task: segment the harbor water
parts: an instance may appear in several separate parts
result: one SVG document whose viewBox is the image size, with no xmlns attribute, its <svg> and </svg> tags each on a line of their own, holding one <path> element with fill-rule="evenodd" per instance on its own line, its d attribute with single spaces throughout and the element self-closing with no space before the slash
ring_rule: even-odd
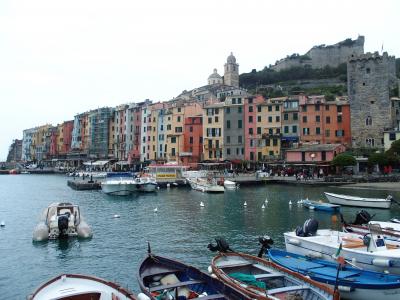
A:
<svg viewBox="0 0 400 300">
<path fill-rule="evenodd" d="M 253 254 L 258 252 L 258 236 L 267 234 L 273 237 L 275 248 L 284 248 L 283 232 L 294 229 L 297 225 L 302 225 L 307 218 L 313 217 L 318 219 L 320 228 L 338 228 L 339 223 L 332 221 L 331 214 L 306 209 L 296 203 L 300 199 L 320 200 L 327 201 L 323 195 L 324 191 L 371 197 L 386 197 L 389 192 L 374 190 L 359 190 L 336 187 L 322 187 L 275 185 L 267 184 L 263 185 L 243 187 L 235 191 L 227 191 L 223 194 L 206 194 L 192 190 L 188 187 L 161 189 L 156 193 L 148 194 L 136 194 L 126 197 L 108 196 L 99 191 L 74 191 L 67 186 L 67 177 L 60 175 L 24 175 L 8 176 L 0 176 L 0 221 L 4 221 L 5 227 L 0 227 L 0 299 L 24 299 L 40 284 L 61 273 L 76 273 L 92 275 L 116 282 L 136 293 L 139 292 L 136 276 L 139 264 L 146 254 L 148 240 L 154 253 L 176 259 L 206 270 L 213 255 L 206 247 L 215 237 L 222 236 L 228 241 L 232 249 Z M 92 227 L 94 235 L 90 240 L 73 239 L 40 243 L 32 243 L 32 232 L 38 222 L 42 211 L 52 202 L 71 202 L 79 205 L 87 223 Z M 400 208 L 394 204 L 390 210 L 368 209 L 371 214 L 376 214 L 375 220 L 387 220 L 391 217 L 400 216 Z M 341 207 L 346 220 L 352 221 L 358 208 Z M 400 192 L 393 192 L 394 199 L 400 199 Z M 265 209 L 261 208 L 266 199 L 268 199 Z M 204 202 L 204 207 L 200 207 L 200 202 Z M 247 206 L 243 205 L 246 200 Z"/>
</svg>

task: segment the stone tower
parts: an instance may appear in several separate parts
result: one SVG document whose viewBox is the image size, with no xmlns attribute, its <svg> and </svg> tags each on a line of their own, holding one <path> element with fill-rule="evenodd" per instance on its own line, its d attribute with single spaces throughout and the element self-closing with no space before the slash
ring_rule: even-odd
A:
<svg viewBox="0 0 400 300">
<path fill-rule="evenodd" d="M 391 126 L 391 120 L 390 115 L 391 105 L 389 95 L 390 89 L 394 88 L 396 83 L 395 68 L 395 57 L 389 56 L 385 51 L 382 56 L 376 52 L 373 54 L 369 53 L 357 56 L 353 54 L 349 59 L 347 65 L 348 91 L 351 113 L 351 130 L 353 147 L 357 148 L 362 147 L 383 148 L 383 131 Z"/>
<path fill-rule="evenodd" d="M 224 76 L 224 84 L 230 86 L 239 87 L 239 66 L 236 62 L 236 59 L 231 52 L 230 56 L 228 56 L 227 61 L 225 65 Z"/>
</svg>

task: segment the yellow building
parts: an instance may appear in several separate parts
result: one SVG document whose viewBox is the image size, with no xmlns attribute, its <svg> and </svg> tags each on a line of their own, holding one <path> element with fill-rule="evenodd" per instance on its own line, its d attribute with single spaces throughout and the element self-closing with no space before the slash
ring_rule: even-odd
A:
<svg viewBox="0 0 400 300">
<path fill-rule="evenodd" d="M 223 160 L 224 138 L 224 134 L 223 130 L 224 124 L 224 103 L 216 103 L 205 106 L 203 110 L 203 148 L 204 160 Z"/>
<path fill-rule="evenodd" d="M 280 158 L 281 138 L 281 121 L 282 103 L 284 98 L 273 98 L 265 100 L 265 102 L 257 106 L 257 133 L 261 132 L 262 138 L 258 144 L 257 151 L 262 153 L 263 160 L 277 159 Z"/>
</svg>

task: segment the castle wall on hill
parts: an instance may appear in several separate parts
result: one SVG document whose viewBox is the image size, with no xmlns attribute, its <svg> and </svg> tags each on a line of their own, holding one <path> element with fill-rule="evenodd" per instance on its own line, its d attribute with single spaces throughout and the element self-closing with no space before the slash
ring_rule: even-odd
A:
<svg viewBox="0 0 400 300">
<path fill-rule="evenodd" d="M 326 46 L 324 45 L 319 46 L 315 46 L 302 56 L 290 58 L 285 58 L 277 61 L 275 65 L 271 67 L 273 70 L 278 71 L 294 67 L 299 67 L 309 65 L 313 68 L 322 68 L 327 65 L 332 67 L 336 67 L 342 63 L 346 63 L 349 57 L 356 56 L 360 55 L 364 53 L 364 40 L 365 40 L 363 36 L 359 36 L 356 40 L 346 40 L 333 45 Z"/>
</svg>

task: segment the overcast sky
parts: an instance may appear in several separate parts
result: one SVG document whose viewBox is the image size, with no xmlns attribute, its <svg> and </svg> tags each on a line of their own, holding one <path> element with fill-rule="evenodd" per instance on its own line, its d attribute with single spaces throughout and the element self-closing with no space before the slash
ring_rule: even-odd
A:
<svg viewBox="0 0 400 300">
<path fill-rule="evenodd" d="M 0 161 L 5 160 L 12 140 L 21 137 L 23 129 L 50 123 L 54 125 L 73 118 L 75 114 L 103 106 L 115 106 L 122 103 L 141 101 L 148 98 L 154 101 L 166 101 L 183 91 L 204 85 L 215 67 L 222 76 L 227 56 L 233 51 L 240 66 L 240 73 L 262 68 L 289 54 L 296 53 L 303 54 L 314 45 L 335 43 L 345 39 L 365 35 L 365 51 L 380 51 L 382 46 L 392 55 L 400 57 L 400 1 L 257 1 L 223 1 L 219 0 L 183 1 L 75 0 L 0 0 Z"/>
</svg>

